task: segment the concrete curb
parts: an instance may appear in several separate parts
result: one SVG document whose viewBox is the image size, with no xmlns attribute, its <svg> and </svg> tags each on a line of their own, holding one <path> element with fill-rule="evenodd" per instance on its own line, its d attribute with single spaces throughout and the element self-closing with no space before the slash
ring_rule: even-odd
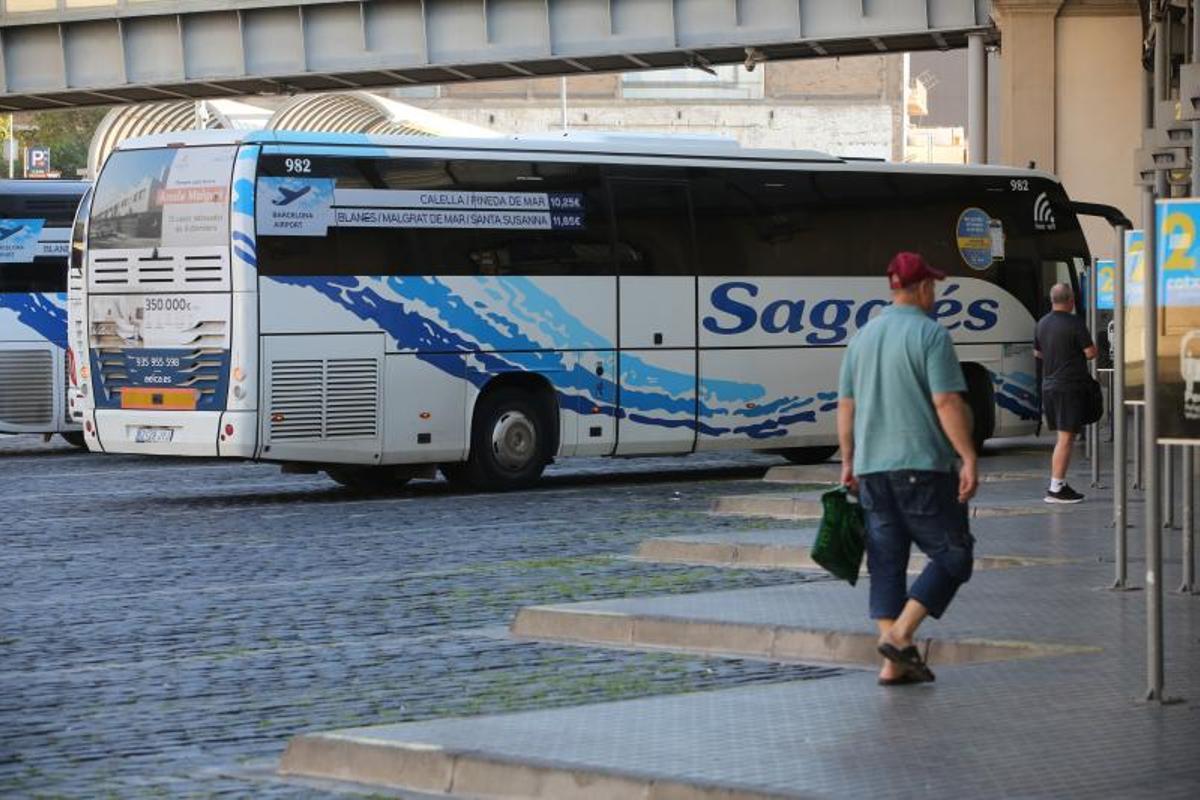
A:
<svg viewBox="0 0 1200 800">
<path fill-rule="evenodd" d="M 786 569 L 820 571 L 825 569 L 812 560 L 810 547 L 806 545 L 786 545 L 746 542 L 722 542 L 700 541 L 665 537 L 646 540 L 640 543 L 635 559 L 652 562 L 696 564 L 763 569 Z M 1008 556 L 976 556 L 975 568 L 981 570 L 1050 565 L 1070 563 L 1067 559 Z M 909 563 L 909 573 L 918 573 L 925 567 L 926 559 L 921 553 L 913 553 Z M 865 567 L 860 574 L 866 575 Z"/>
<path fill-rule="evenodd" d="M 840 481 L 840 464 L 822 464 L 820 465 L 783 465 L 769 468 L 763 478 L 764 482 L 784 484 L 821 484 L 834 485 Z M 1010 471 L 980 472 L 979 479 L 981 483 L 992 483 L 1019 480 L 1032 480 L 1046 477 L 1048 471 L 1018 470 Z"/>
<path fill-rule="evenodd" d="M 534 606 L 520 609 L 510 630 L 518 638 L 663 649 L 697 653 L 729 655 L 776 661 L 808 663 L 820 662 L 878 667 L 877 640 L 875 633 L 798 628 L 781 625 L 719 622 L 710 620 L 603 612 L 566 606 Z M 935 639 L 928 642 L 931 663 L 953 665 L 1098 652 L 1096 648 L 1056 644 L 970 639 Z"/>
<path fill-rule="evenodd" d="M 482 751 L 447 749 L 439 746 L 335 731 L 297 736 L 290 741 L 278 767 L 278 775 L 344 781 L 440 795 L 498 798 L 544 798 L 548 800 L 728 800 L 777 800 L 784 795 L 716 785 L 685 782 L 633 774 L 623 774 L 534 759 L 513 759 Z"/>
<path fill-rule="evenodd" d="M 708 513 L 719 516 L 734 516 L 763 517 L 786 520 L 819 520 L 822 513 L 820 501 L 809 497 L 781 494 L 764 493 L 755 495 L 734 495 L 715 498 Z M 1001 517 L 1051 514 L 1055 511 L 1047 505 L 970 505 L 970 517 L 975 518 Z"/>
</svg>

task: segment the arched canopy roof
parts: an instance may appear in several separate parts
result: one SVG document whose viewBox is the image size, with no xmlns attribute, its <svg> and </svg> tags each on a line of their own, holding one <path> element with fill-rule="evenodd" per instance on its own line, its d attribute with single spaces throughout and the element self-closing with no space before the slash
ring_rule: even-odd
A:
<svg viewBox="0 0 1200 800">
<path fill-rule="evenodd" d="M 88 176 L 94 178 L 108 155 L 123 140 L 143 135 L 201 129 L 259 130 L 266 127 L 272 114 L 270 110 L 233 100 L 217 99 L 196 101 L 186 100 L 118 106 L 108 112 L 94 133 L 89 147 Z"/>
<path fill-rule="evenodd" d="M 413 135 L 467 137 L 492 137 L 498 135 L 487 129 L 457 120 L 378 95 L 363 91 L 353 91 L 307 95 L 297 97 L 274 114 L 267 126 L 269 130 L 287 130 L 395 135 Z"/>
<path fill-rule="evenodd" d="M 94 134 L 89 150 L 88 167 L 90 177 L 94 178 L 108 155 L 120 142 L 132 137 L 189 130 L 214 129 L 252 130 L 277 130 L 464 137 L 496 137 L 496 132 L 367 92 L 309 94 L 294 98 L 276 111 L 228 99 L 197 101 L 185 100 L 114 107 L 104 118 Z"/>
</svg>

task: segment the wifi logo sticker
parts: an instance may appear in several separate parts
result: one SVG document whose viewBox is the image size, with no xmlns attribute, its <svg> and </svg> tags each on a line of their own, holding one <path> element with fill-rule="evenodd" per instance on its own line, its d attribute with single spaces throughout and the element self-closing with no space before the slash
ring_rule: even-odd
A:
<svg viewBox="0 0 1200 800">
<path fill-rule="evenodd" d="M 1033 210 L 1034 222 L 1034 229 L 1040 231 L 1051 231 L 1056 230 L 1056 222 L 1050 202 L 1045 192 L 1038 195 L 1034 202 Z"/>
</svg>

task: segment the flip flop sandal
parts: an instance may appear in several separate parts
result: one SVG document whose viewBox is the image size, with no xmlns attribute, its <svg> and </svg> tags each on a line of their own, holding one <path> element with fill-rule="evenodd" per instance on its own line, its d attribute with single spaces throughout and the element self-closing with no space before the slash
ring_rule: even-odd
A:
<svg viewBox="0 0 1200 800">
<path fill-rule="evenodd" d="M 930 682 L 935 680 L 935 676 L 922 658 L 916 646 L 910 645 L 902 649 L 886 641 L 880 643 L 877 648 L 878 652 L 886 658 L 901 667 L 905 674 L 914 677 L 920 682 Z"/>
<path fill-rule="evenodd" d="M 929 682 L 932 678 L 927 679 L 904 670 L 902 674 L 894 678 L 878 678 L 878 684 L 885 687 L 917 684 Z"/>
</svg>

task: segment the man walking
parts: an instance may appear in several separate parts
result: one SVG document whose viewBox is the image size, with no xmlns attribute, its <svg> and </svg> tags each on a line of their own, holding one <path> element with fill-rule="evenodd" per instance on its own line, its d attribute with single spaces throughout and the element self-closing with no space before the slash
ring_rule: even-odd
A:
<svg viewBox="0 0 1200 800">
<path fill-rule="evenodd" d="M 898 252 L 887 268 L 894 303 L 860 330 L 849 345 L 841 368 L 838 429 L 842 458 L 842 483 L 859 493 L 867 524 L 866 548 L 870 578 L 870 616 L 876 620 L 880 636 L 878 649 L 885 659 L 879 678 L 880 685 L 917 683 L 935 680 L 913 643 L 916 630 L 926 616 L 941 617 L 957 590 L 972 574 L 974 540 L 969 531 L 967 503 L 977 489 L 977 469 L 968 408 L 960 395 L 967 387 L 948 332 L 930 317 L 935 301 L 934 283 L 946 276 L 915 253 Z M 906 588 L 908 560 L 913 542 L 928 556 L 928 564 L 910 588 Z"/>
<path fill-rule="evenodd" d="M 1050 485 L 1044 499 L 1046 503 L 1068 504 L 1081 502 L 1085 497 L 1065 483 L 1075 437 L 1081 432 L 1088 403 L 1090 375 L 1086 361 L 1096 358 L 1097 350 L 1084 321 L 1074 313 L 1074 299 L 1071 287 L 1065 283 L 1057 283 L 1050 290 L 1052 310 L 1037 323 L 1034 345 L 1035 355 L 1042 363 L 1042 380 L 1041 393 L 1044 415 L 1049 429 L 1058 432 L 1052 457 Z"/>
</svg>

